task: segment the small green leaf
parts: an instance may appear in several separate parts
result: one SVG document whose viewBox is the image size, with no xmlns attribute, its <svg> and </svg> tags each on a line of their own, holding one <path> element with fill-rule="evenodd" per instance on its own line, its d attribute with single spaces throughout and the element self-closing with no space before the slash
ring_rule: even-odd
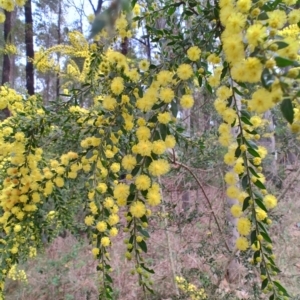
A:
<svg viewBox="0 0 300 300">
<path fill-rule="evenodd" d="M 288 47 L 290 45 L 288 43 L 280 41 L 278 41 L 274 43 L 277 44 L 278 48 L 278 50 L 281 49 Z"/>
<path fill-rule="evenodd" d="M 266 189 L 266 187 L 264 185 L 260 180 L 256 180 L 254 183 L 258 188 L 262 189 Z"/>
<path fill-rule="evenodd" d="M 235 157 L 238 158 L 239 158 L 241 154 L 241 150 L 240 147 L 237 147 L 235 153 Z"/>
<path fill-rule="evenodd" d="M 279 67 L 285 67 L 293 65 L 297 65 L 294 60 L 287 59 L 279 56 L 277 56 L 276 58 L 275 56 L 276 65 Z"/>
<path fill-rule="evenodd" d="M 267 212 L 267 210 L 261 199 L 257 198 L 256 197 L 255 202 L 260 208 L 266 212 Z"/>
<path fill-rule="evenodd" d="M 198 79 L 199 87 L 203 86 L 202 85 L 202 76 L 200 75 L 199 74 Z"/>
<path fill-rule="evenodd" d="M 144 263 L 141 263 L 140 266 L 149 273 L 154 274 L 155 273 L 153 269 L 147 268 Z"/>
<path fill-rule="evenodd" d="M 251 198 L 249 197 L 248 197 L 244 199 L 243 206 L 243 211 L 244 211 L 249 207 L 250 203 L 249 202 Z"/>
<path fill-rule="evenodd" d="M 164 124 L 160 124 L 159 127 L 161 136 L 163 140 L 165 140 L 168 133 L 167 126 Z"/>
<path fill-rule="evenodd" d="M 269 300 L 274 300 L 275 298 L 274 299 L 274 294 L 272 294 L 269 298 Z"/>
<path fill-rule="evenodd" d="M 260 177 L 255 171 L 252 167 L 249 167 L 250 172 L 255 176 L 255 177 L 260 178 Z"/>
<path fill-rule="evenodd" d="M 242 122 L 248 125 L 253 126 L 253 125 L 248 118 L 247 118 L 243 116 L 241 118 Z"/>
<path fill-rule="evenodd" d="M 143 252 L 147 253 L 147 245 L 143 239 L 140 243 L 139 241 L 138 244 L 143 251 Z"/>
<path fill-rule="evenodd" d="M 138 231 L 144 236 L 148 238 L 150 238 L 150 236 L 148 232 L 142 228 L 140 227 L 138 227 Z"/>
<path fill-rule="evenodd" d="M 242 186 L 245 191 L 249 183 L 249 179 L 248 175 L 245 175 L 242 179 Z"/>
<path fill-rule="evenodd" d="M 132 176 L 136 176 L 138 173 L 140 169 L 140 166 L 136 166 L 132 171 L 131 174 Z"/>
<path fill-rule="evenodd" d="M 291 99 L 284 99 L 281 103 L 280 107 L 283 115 L 286 120 L 291 124 L 293 123 L 294 117 L 294 111 Z"/>
<path fill-rule="evenodd" d="M 90 149 L 86 154 L 86 158 L 88 159 L 92 157 L 93 155 L 93 149 Z"/>
<path fill-rule="evenodd" d="M 264 240 L 270 243 L 272 243 L 272 241 L 269 235 L 267 234 L 269 233 L 263 232 L 259 233 L 263 236 Z"/>
<path fill-rule="evenodd" d="M 257 19 L 260 20 L 267 20 L 269 18 L 266 12 L 262 12 L 264 13 L 259 14 Z"/>
<path fill-rule="evenodd" d="M 267 231 L 264 226 L 261 222 L 258 222 L 259 227 L 266 233 L 267 233 Z"/>
<path fill-rule="evenodd" d="M 247 150 L 252 156 L 256 157 L 260 157 L 259 153 L 252 148 L 248 148 Z"/>
<path fill-rule="evenodd" d="M 289 295 L 286 290 L 278 281 L 275 281 L 273 282 L 276 287 L 277 287 L 279 291 L 281 291 L 284 295 L 289 297 Z"/>
<path fill-rule="evenodd" d="M 105 274 L 105 278 L 108 282 L 113 283 L 113 281 L 111 277 L 109 276 L 111 275 Z"/>
<path fill-rule="evenodd" d="M 256 230 L 253 230 L 251 233 L 250 239 L 251 243 L 251 244 L 255 243 L 256 240 L 257 242 L 257 235 Z"/>
<path fill-rule="evenodd" d="M 261 288 L 263 290 L 267 287 L 268 283 L 268 278 L 265 278 L 262 283 Z"/>
</svg>

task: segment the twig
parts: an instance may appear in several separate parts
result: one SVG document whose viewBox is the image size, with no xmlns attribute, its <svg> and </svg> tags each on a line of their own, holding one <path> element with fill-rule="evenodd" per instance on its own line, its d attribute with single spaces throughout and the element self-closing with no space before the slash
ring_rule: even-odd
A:
<svg viewBox="0 0 300 300">
<path fill-rule="evenodd" d="M 173 159 L 172 163 L 181 167 L 182 167 L 189 172 L 196 181 L 202 192 L 211 211 L 216 224 L 219 231 L 224 241 L 226 248 L 229 252 L 231 252 L 230 248 L 224 236 L 220 225 L 216 215 L 214 212 L 212 205 L 200 181 L 194 172 L 186 165 L 180 162 L 176 161 L 175 157 L 175 153 L 173 153 Z"/>
</svg>

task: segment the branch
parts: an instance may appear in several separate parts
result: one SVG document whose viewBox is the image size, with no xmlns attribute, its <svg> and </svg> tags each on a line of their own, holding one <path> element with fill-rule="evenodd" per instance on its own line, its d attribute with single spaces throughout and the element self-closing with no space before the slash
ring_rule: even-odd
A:
<svg viewBox="0 0 300 300">
<path fill-rule="evenodd" d="M 95 14 L 101 13 L 100 12 L 102 8 L 103 0 L 98 0 L 98 3 L 97 8 L 95 12 Z"/>
<path fill-rule="evenodd" d="M 214 211 L 211 203 L 205 191 L 205 190 L 197 176 L 188 166 L 180 162 L 176 161 L 175 155 L 173 149 L 173 161 L 170 161 L 174 164 L 184 168 L 186 170 L 190 173 L 197 183 L 200 188 L 209 207 L 214 219 L 218 229 L 224 241 L 226 248 L 230 253 L 231 251 L 229 246 L 227 243 L 226 238 L 225 238 L 221 229 L 221 225 L 220 225 L 216 215 Z"/>
<path fill-rule="evenodd" d="M 96 15 L 96 10 L 91 0 L 88 0 L 92 8 L 95 15 Z"/>
</svg>

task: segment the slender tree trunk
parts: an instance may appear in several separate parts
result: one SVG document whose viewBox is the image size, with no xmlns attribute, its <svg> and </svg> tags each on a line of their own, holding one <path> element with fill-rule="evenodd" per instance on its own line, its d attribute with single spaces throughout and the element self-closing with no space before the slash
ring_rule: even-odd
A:
<svg viewBox="0 0 300 300">
<path fill-rule="evenodd" d="M 57 27 L 58 33 L 57 44 L 60 45 L 61 43 L 61 16 L 62 12 L 61 1 L 59 1 L 58 21 Z M 58 100 L 60 93 L 60 76 L 58 72 L 56 75 L 56 97 Z M 60 55 L 58 51 L 57 57 L 58 65 L 60 62 Z"/>
<path fill-rule="evenodd" d="M 7 53 L 3 55 L 3 60 L 2 77 L 1 84 L 3 85 L 10 82 L 10 59 Z M 11 42 L 11 38 L 10 34 L 12 25 L 11 18 L 12 20 L 12 13 L 7 11 L 4 11 L 6 19 L 5 18 L 4 27 L 4 40 L 5 44 L 9 43 Z M 3 110 L 6 118 L 10 116 L 10 111 L 7 109 L 9 108 L 6 108 Z"/>
<path fill-rule="evenodd" d="M 10 86 L 13 88 L 15 88 L 16 74 L 16 56 L 17 55 L 13 54 L 10 59 Z M 14 25 L 17 19 L 17 12 L 15 9 L 11 14 L 11 23 Z M 14 35 L 12 35 L 11 38 L 12 45 L 13 44 L 15 43 Z"/>
<path fill-rule="evenodd" d="M 7 11 L 4 11 L 6 19 L 5 18 L 4 27 L 4 40 L 5 44 L 6 44 L 11 42 L 11 38 L 10 34 L 12 25 L 11 23 L 12 13 Z M 10 59 L 8 55 L 4 53 L 3 58 L 3 66 L 2 79 L 1 81 L 2 85 L 10 82 Z"/>
<path fill-rule="evenodd" d="M 26 69 L 26 87 L 29 95 L 34 95 L 34 76 L 33 61 L 34 55 L 33 34 L 33 26 L 32 9 L 31 0 L 27 0 L 26 4 L 25 5 L 25 34 L 26 54 L 27 58 Z"/>
</svg>

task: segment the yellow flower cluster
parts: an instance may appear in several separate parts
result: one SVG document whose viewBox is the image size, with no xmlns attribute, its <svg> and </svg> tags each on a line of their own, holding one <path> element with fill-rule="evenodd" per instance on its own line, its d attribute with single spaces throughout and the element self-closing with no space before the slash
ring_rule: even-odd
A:
<svg viewBox="0 0 300 300">
<path fill-rule="evenodd" d="M 204 289 L 202 288 L 197 288 L 194 284 L 187 282 L 188 281 L 184 278 L 180 276 L 176 276 L 175 279 L 176 282 L 178 287 L 183 293 L 189 297 L 189 299 L 196 300 L 207 299 L 207 296 Z"/>
<path fill-rule="evenodd" d="M 26 0 L 4 0 L 0 2 L 0 8 L 1 8 L 7 11 L 12 12 L 15 8 L 15 6 L 21 7 L 25 5 Z M 1 21 L 1 17 L 0 19 Z"/>
<path fill-rule="evenodd" d="M 24 270 L 18 270 L 17 266 L 15 263 L 10 269 L 7 275 L 7 277 L 15 281 L 18 280 L 18 281 L 22 281 L 26 283 L 28 282 L 27 277 L 27 276 Z"/>
</svg>

